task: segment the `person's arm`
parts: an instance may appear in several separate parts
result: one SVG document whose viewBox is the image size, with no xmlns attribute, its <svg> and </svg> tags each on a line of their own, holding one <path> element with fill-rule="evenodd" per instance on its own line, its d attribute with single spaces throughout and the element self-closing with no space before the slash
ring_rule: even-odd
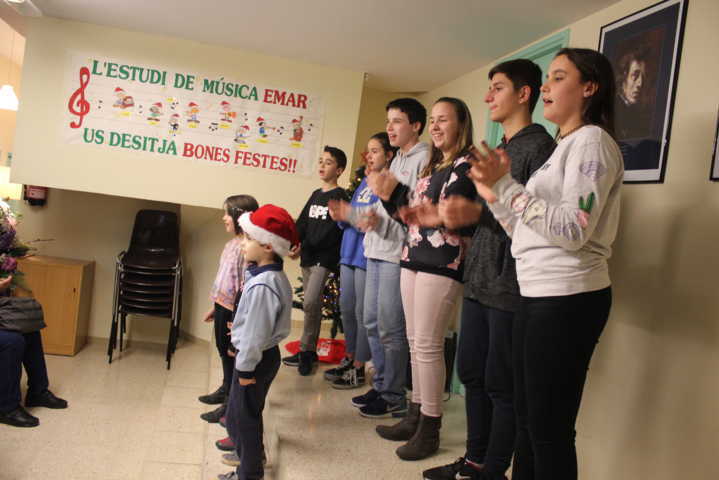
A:
<svg viewBox="0 0 719 480">
<path fill-rule="evenodd" d="M 233 328 L 231 337 L 232 343 L 236 348 L 235 367 L 240 378 L 251 379 L 255 378 L 255 370 L 261 359 L 263 346 L 270 340 L 278 315 L 282 308 L 279 295 L 270 287 L 264 284 L 256 284 L 243 293 L 243 311 L 238 310 L 237 315 L 246 315 L 247 317 L 243 323 L 241 333 L 238 327 Z M 239 322 L 234 322 L 235 326 Z"/>
<path fill-rule="evenodd" d="M 560 201 L 551 203 L 545 199 L 529 193 L 525 187 L 506 174 L 493 185 L 492 190 L 497 198 L 497 202 L 510 212 L 516 222 L 521 222 L 552 243 L 567 250 L 574 251 L 581 249 L 594 232 L 607 199 L 615 188 L 620 162 L 611 146 L 602 142 L 595 141 L 583 145 L 579 145 L 570 152 L 566 160 Z"/>
<path fill-rule="evenodd" d="M 467 160 L 454 168 L 444 190 L 444 198 L 452 196 L 460 196 L 472 201 L 476 201 L 478 196 L 476 189 L 472 181 L 467 175 L 471 165 Z M 456 229 L 457 234 L 461 236 L 472 236 L 476 228 L 476 224 L 472 225 L 467 225 Z"/>
<path fill-rule="evenodd" d="M 314 196 L 314 191 L 304 206 L 300 214 L 295 223 L 297 232 L 301 243 L 305 239 L 307 231 L 307 224 L 309 216 L 309 210 L 312 200 Z"/>
</svg>

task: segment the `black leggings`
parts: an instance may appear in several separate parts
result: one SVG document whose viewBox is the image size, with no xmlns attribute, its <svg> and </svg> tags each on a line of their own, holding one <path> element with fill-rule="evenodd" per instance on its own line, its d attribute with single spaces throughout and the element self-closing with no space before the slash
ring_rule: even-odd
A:
<svg viewBox="0 0 719 480">
<path fill-rule="evenodd" d="M 512 476 L 512 480 L 577 480 L 577 460 L 575 446 L 575 426 L 590 360 L 608 317 L 611 304 L 611 288 L 601 290 L 566 296 L 533 298 L 523 297 L 513 332 L 513 360 L 515 380 L 515 406 L 517 414 L 517 441 Z"/>
<path fill-rule="evenodd" d="M 228 350 L 231 344 L 227 323 L 233 321 L 233 312 L 216 303 L 215 304 L 214 327 L 215 341 L 222 364 L 223 370 L 223 381 L 222 385 L 228 394 L 231 383 L 234 367 L 234 358 L 228 355 Z"/>
</svg>

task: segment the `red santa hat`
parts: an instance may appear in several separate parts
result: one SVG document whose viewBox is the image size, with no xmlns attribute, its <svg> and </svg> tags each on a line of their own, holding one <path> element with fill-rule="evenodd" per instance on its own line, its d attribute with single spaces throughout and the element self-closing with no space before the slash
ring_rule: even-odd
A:
<svg viewBox="0 0 719 480">
<path fill-rule="evenodd" d="M 114 91 L 116 93 L 124 92 L 124 89 L 120 88 L 121 87 L 116 87 Z"/>
<path fill-rule="evenodd" d="M 176 113 L 175 113 L 171 115 L 171 118 L 179 118 L 180 115 Z"/>
<path fill-rule="evenodd" d="M 239 225 L 248 236 L 262 244 L 269 244 L 277 255 L 284 256 L 288 255 L 292 246 L 299 244 L 299 238 L 294 221 L 287 211 L 280 207 L 270 204 L 265 204 L 256 211 L 244 213 L 238 220 Z"/>
<path fill-rule="evenodd" d="M 250 130 L 250 127 L 247 125 L 243 125 L 241 128 L 245 130 Z"/>
<path fill-rule="evenodd" d="M 266 120 L 262 117 L 258 117 L 256 121 L 259 122 L 263 122 Z"/>
<path fill-rule="evenodd" d="M 159 108 L 162 108 L 162 104 L 161 102 L 157 102 L 152 105 L 155 106 Z"/>
<path fill-rule="evenodd" d="M 230 106 L 230 103 L 226 101 L 222 101 L 221 104 L 223 106 Z"/>
<path fill-rule="evenodd" d="M 187 105 L 190 107 L 196 107 L 198 106 L 195 102 L 191 102 Z"/>
</svg>

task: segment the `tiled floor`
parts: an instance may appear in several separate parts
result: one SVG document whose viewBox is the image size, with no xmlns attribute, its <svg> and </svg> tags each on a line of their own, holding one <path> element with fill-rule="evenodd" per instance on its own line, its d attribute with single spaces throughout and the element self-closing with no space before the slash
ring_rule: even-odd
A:
<svg viewBox="0 0 719 480">
<path fill-rule="evenodd" d="M 31 409 L 41 422 L 38 428 L 22 429 L 0 425 L 0 480 L 42 479 L 161 480 L 209 480 L 231 469 L 220 462 L 221 454 L 214 446 L 214 441 L 226 435 L 218 424 L 209 425 L 198 417 L 209 408 L 196 401 L 198 396 L 217 386 L 221 374 L 216 353 L 208 344 L 183 342 L 177 349 L 170 372 L 165 369 L 164 353 L 160 347 L 136 345 L 108 366 L 104 343 L 91 343 L 75 357 L 47 356 L 52 390 L 71 404 L 67 410 Z M 419 479 L 424 468 L 451 461 L 463 453 L 464 418 L 462 397 L 453 397 L 447 404 L 440 452 L 431 459 L 419 462 L 403 462 L 393 453 L 398 444 L 379 439 L 373 428 L 384 421 L 361 418 L 348 399 L 364 390 L 339 391 L 331 389 L 322 378 L 321 371 L 311 377 L 299 377 L 294 369 L 282 366 L 271 390 L 265 415 L 269 462 L 265 478 L 274 480 L 387 479 Z M 290 339 L 299 336 L 294 331 Z"/>
</svg>

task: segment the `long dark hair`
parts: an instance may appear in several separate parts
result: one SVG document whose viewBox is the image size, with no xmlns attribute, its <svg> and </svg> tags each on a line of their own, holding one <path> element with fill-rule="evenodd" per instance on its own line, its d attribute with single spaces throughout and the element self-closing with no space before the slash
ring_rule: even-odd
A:
<svg viewBox="0 0 719 480">
<path fill-rule="evenodd" d="M 585 101 L 582 116 L 583 123 L 600 126 L 612 136 L 614 136 L 614 108 L 615 86 L 613 69 L 609 60 L 601 53 L 592 49 L 576 48 L 562 48 L 554 58 L 564 55 L 573 63 L 580 73 L 582 82 L 594 82 L 597 86 L 597 91 Z"/>
<path fill-rule="evenodd" d="M 369 140 L 377 140 L 381 144 L 382 148 L 386 154 L 393 153 L 388 163 L 388 167 L 394 159 L 397 151 L 400 147 L 393 147 L 390 143 L 388 135 L 386 132 L 380 132 L 371 136 Z"/>
<path fill-rule="evenodd" d="M 445 160 L 442 152 L 432 143 L 430 157 L 430 161 L 421 173 L 421 178 L 430 175 L 436 171 L 441 170 L 451 165 L 455 159 L 466 154 L 468 150 L 473 144 L 473 124 L 471 114 L 469 109 L 465 102 L 460 99 L 453 97 L 441 97 L 433 104 L 443 103 L 447 103 L 453 106 L 457 116 L 459 127 L 456 147 L 450 156 Z"/>
<path fill-rule="evenodd" d="M 232 219 L 234 227 L 235 234 L 239 235 L 243 232 L 238 222 L 239 217 L 246 212 L 253 212 L 259 208 L 258 202 L 253 196 L 242 194 L 240 195 L 234 195 L 226 198 L 223 205 Z"/>
</svg>

